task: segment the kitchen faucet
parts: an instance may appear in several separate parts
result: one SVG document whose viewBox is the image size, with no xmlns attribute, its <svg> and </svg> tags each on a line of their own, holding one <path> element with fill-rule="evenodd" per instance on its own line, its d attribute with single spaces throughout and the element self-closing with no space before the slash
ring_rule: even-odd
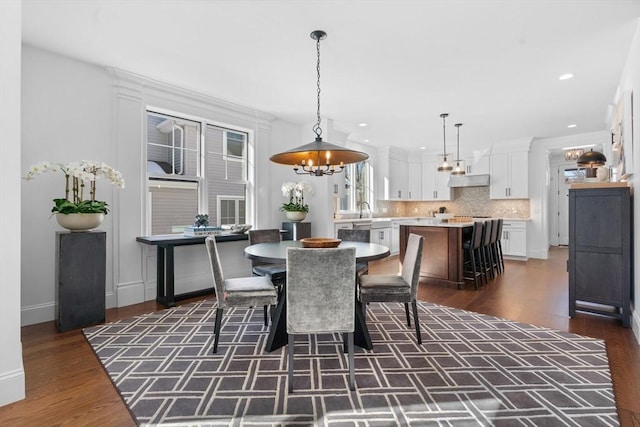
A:
<svg viewBox="0 0 640 427">
<path fill-rule="evenodd" d="M 362 218 L 363 206 L 364 205 L 366 204 L 368 209 L 371 215 L 371 208 L 368 202 L 364 201 L 363 200 L 360 204 L 360 209 L 359 218 Z"/>
</svg>

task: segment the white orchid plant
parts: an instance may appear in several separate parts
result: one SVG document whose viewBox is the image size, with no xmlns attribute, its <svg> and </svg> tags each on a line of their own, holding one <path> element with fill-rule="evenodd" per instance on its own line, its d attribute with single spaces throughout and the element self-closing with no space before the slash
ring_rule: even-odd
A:
<svg viewBox="0 0 640 427">
<path fill-rule="evenodd" d="M 301 181 L 297 183 L 290 182 L 286 182 L 282 184 L 281 190 L 284 197 L 288 198 L 289 202 L 287 203 L 283 203 L 279 210 L 289 212 L 302 212 L 309 213 L 309 206 L 304 201 L 304 193 L 312 194 L 313 190 L 309 183 Z"/>
<path fill-rule="evenodd" d="M 120 172 L 103 162 L 89 161 L 84 160 L 79 162 L 55 163 L 45 161 L 39 162 L 31 166 L 24 177 L 25 180 L 31 180 L 45 172 L 62 173 L 65 178 L 65 197 L 53 199 L 54 205 L 51 212 L 64 214 L 79 213 L 100 213 L 107 214 L 109 210 L 107 203 L 96 199 L 96 179 L 104 178 L 120 188 L 124 188 L 125 182 Z"/>
</svg>

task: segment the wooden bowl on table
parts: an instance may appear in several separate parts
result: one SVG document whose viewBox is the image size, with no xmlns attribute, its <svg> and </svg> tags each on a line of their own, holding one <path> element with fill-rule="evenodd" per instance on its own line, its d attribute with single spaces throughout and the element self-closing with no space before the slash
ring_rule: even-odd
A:
<svg viewBox="0 0 640 427">
<path fill-rule="evenodd" d="M 341 243 L 341 239 L 330 238 L 316 237 L 312 237 L 308 238 L 304 238 L 300 240 L 301 243 L 304 248 L 335 248 Z"/>
</svg>

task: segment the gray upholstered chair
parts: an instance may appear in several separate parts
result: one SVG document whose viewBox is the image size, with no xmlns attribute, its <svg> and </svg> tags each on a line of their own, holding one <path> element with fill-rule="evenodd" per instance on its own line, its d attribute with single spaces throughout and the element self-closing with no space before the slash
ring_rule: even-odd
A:
<svg viewBox="0 0 640 427">
<path fill-rule="evenodd" d="M 286 264 L 282 263 L 267 263 L 256 260 L 251 260 L 253 274 L 257 276 L 266 276 L 278 287 L 283 284 L 286 279 Z M 257 229 L 249 231 L 249 245 L 252 245 L 260 243 L 266 243 L 281 242 L 280 230 L 276 229 Z"/>
<path fill-rule="evenodd" d="M 338 229 L 337 238 L 346 241 L 350 241 L 363 242 L 370 243 L 370 230 L 366 229 Z M 362 262 L 360 263 L 356 263 L 356 271 L 359 277 L 360 276 L 368 273 L 368 262 Z"/>
<path fill-rule="evenodd" d="M 214 331 L 215 335 L 213 353 L 217 352 L 223 312 L 226 307 L 253 307 L 264 306 L 264 318 L 265 326 L 268 325 L 268 306 L 272 306 L 276 304 L 277 300 L 277 292 L 275 287 L 271 281 L 266 277 L 255 276 L 239 278 L 224 279 L 220 263 L 216 242 L 214 236 L 208 236 L 205 241 L 206 246 L 209 257 L 217 303 Z"/>
<path fill-rule="evenodd" d="M 287 248 L 287 281 L 286 288 L 288 348 L 288 372 L 289 392 L 293 392 L 293 367 L 295 334 L 339 333 L 347 334 L 347 343 L 349 374 L 349 388 L 355 390 L 354 362 L 353 357 L 355 321 L 355 248 L 337 248 L 323 249 L 301 248 Z"/>
<path fill-rule="evenodd" d="M 412 306 L 413 314 L 418 344 L 422 344 L 419 323 L 417 308 L 417 292 L 424 240 L 424 237 L 412 233 L 409 236 L 402 268 L 400 275 L 367 275 L 360 277 L 359 290 L 359 298 L 364 310 L 366 309 L 366 304 L 372 302 L 400 302 L 405 304 L 406 317 L 408 326 L 411 326 L 409 310 L 409 302 Z"/>
</svg>

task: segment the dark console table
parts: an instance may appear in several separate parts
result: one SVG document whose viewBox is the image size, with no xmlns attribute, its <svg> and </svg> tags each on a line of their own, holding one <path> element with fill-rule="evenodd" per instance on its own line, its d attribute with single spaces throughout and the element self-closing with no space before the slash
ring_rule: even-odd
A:
<svg viewBox="0 0 640 427">
<path fill-rule="evenodd" d="M 106 233 L 101 231 L 90 232 L 56 232 L 56 326 L 58 331 L 62 332 L 104 322 L 105 316 Z"/>
<path fill-rule="evenodd" d="M 175 295 L 174 270 L 174 247 L 180 246 L 204 244 L 206 237 L 202 236 L 198 237 L 189 237 L 179 234 L 171 234 L 167 235 L 154 235 L 137 237 L 136 241 L 144 244 L 157 246 L 157 292 L 156 301 L 168 308 L 175 306 L 175 301 L 213 293 L 213 287 L 177 295 Z M 214 236 L 217 242 L 248 240 L 248 234 L 241 234 L 227 233 Z"/>
</svg>

